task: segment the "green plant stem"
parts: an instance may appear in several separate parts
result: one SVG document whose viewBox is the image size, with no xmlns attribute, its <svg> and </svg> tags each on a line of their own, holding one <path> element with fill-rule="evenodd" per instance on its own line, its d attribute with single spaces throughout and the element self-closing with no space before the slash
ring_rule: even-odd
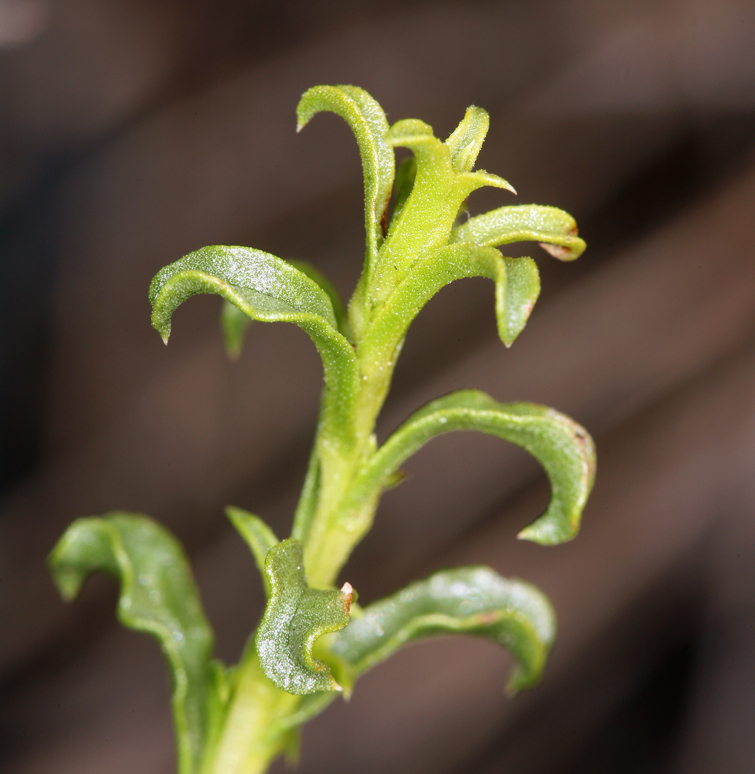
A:
<svg viewBox="0 0 755 774">
<path fill-rule="evenodd" d="M 238 668 L 236 687 L 226 716 L 222 735 L 212 756 L 204 768 L 205 774 L 262 774 L 286 745 L 286 735 L 297 732 L 281 731 L 281 721 L 296 710 L 302 698 L 278 689 L 261 671 L 255 648 L 248 648 L 244 659 Z"/>
<path fill-rule="evenodd" d="M 360 369 L 359 389 L 350 418 L 354 426 L 355 447 L 345 453 L 338 450 L 324 423 L 320 424 L 315 444 L 320 462 L 315 511 L 305 537 L 305 565 L 309 584 L 316 588 L 332 588 L 338 574 L 356 545 L 370 528 L 378 502 L 377 495 L 355 509 L 344 510 L 344 504 L 349 501 L 349 492 L 358 472 L 375 450 L 376 445 L 373 433 L 376 420 L 386 396 L 395 365 L 395 354 L 391 360 L 380 358 L 365 363 L 358 358 Z"/>
</svg>

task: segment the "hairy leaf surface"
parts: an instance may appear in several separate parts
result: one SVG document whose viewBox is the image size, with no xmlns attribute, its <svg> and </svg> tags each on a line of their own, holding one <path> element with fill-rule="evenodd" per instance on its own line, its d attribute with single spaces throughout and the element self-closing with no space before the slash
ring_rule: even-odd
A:
<svg viewBox="0 0 755 774">
<path fill-rule="evenodd" d="M 462 172 L 470 172 L 473 168 L 486 136 L 489 126 L 489 115 L 484 109 L 471 105 L 467 110 L 463 120 L 445 142 L 450 151 L 453 165 L 456 170 Z"/>
<path fill-rule="evenodd" d="M 541 243 L 541 247 L 558 259 L 568 261 L 577 259 L 586 248 L 585 242 L 577 236 L 577 225 L 573 217 L 558 208 L 538 205 L 517 205 L 503 207 L 472 218 L 452 231 L 450 242 L 467 242 L 494 247 L 521 241 L 535 241 Z"/>
<path fill-rule="evenodd" d="M 392 358 L 395 350 L 403 340 L 411 323 L 429 300 L 445 286 L 456 280 L 468 277 L 485 277 L 495 281 L 495 310 L 499 334 L 506 346 L 510 346 L 523 329 L 538 297 L 540 289 L 539 273 L 536 264 L 529 258 L 509 258 L 502 256 L 497 249 L 465 243 L 460 243 L 440 248 L 430 253 L 416 264 L 409 275 L 400 283 L 375 317 L 370 328 L 361 344 L 359 354 L 363 369 L 368 368 L 370 363 L 380 364 Z"/>
<path fill-rule="evenodd" d="M 381 223 L 390 197 L 393 183 L 395 164 L 393 149 L 386 143 L 385 136 L 388 130 L 388 122 L 380 105 L 363 89 L 346 85 L 313 87 L 304 93 L 297 108 L 297 131 L 301 130 L 317 112 L 327 111 L 337 114 L 347 122 L 356 137 L 362 160 L 365 195 L 365 225 L 367 237 L 368 260 L 374 260 L 382 235 Z"/>
<path fill-rule="evenodd" d="M 234 304 L 224 299 L 221 314 L 221 327 L 227 352 L 231 359 L 238 359 L 241 353 L 244 337 L 247 329 L 253 321 L 247 314 Z M 289 260 L 289 264 L 317 283 L 328 296 L 331 302 L 338 329 L 344 335 L 349 338 L 349 327 L 345 308 L 338 292 L 333 284 L 317 269 L 307 261 Z"/>
<path fill-rule="evenodd" d="M 521 538 L 544 544 L 556 544 L 573 538 L 578 531 L 581 515 L 594 480 L 595 458 L 593 442 L 585 430 L 571 419 L 553 409 L 529 403 L 500 403 L 478 390 L 464 390 L 453 393 L 431 402 L 411 416 L 390 436 L 358 475 L 352 491 L 351 508 L 366 498 L 375 497 L 391 474 L 412 454 L 434 436 L 454 430 L 473 430 L 496 436 L 520 446 L 534 456 L 545 469 L 551 484 L 551 500 L 545 513 L 519 533 Z"/>
<path fill-rule="evenodd" d="M 343 628 L 348 622 L 353 592 L 347 585 L 340 591 L 312 589 L 307 585 L 301 542 L 290 537 L 268 550 L 265 566 L 270 592 L 270 598 L 256 637 L 256 645 L 262 670 L 268 678 L 280 688 L 294 694 L 308 694 L 320 691 L 338 691 L 342 688 L 334 679 L 327 665 L 313 656 L 312 649 L 316 640 L 323 635 Z"/>
<path fill-rule="evenodd" d="M 480 136 L 480 116 L 473 110 L 462 123 L 458 132 L 451 135 L 460 168 L 455 167 L 451 148 L 434 136 L 432 127 L 416 119 L 405 119 L 391 126 L 387 135 L 387 142 L 394 147 L 406 147 L 412 150 L 416 158 L 417 168 L 413 187 L 398 216 L 393 219 L 386 239 L 380 250 L 369 295 L 372 304 L 377 305 L 385 300 L 423 254 L 447 243 L 458 212 L 464 201 L 473 191 L 483 186 L 492 186 L 514 191 L 508 182 L 501 178 L 483 171 L 469 172 L 465 167 L 473 162 L 482 141 Z"/>
<path fill-rule="evenodd" d="M 556 630 L 555 615 L 547 598 L 536 588 L 521 581 L 504 579 L 488 567 L 468 567 L 441 571 L 365 608 L 362 615 L 353 619 L 346 628 L 333 637 L 329 644 L 331 652 L 344 663 L 342 667 L 352 680 L 385 659 L 402 646 L 414 640 L 436 635 L 465 634 L 488 638 L 510 651 L 517 661 L 517 666 L 506 687 L 512 692 L 534 685 L 541 676 Z"/>
<path fill-rule="evenodd" d="M 331 302 L 326 292 L 314 281 L 297 269 L 281 259 L 258 250 L 242 247 L 213 246 L 203 248 L 163 268 L 152 281 L 149 295 L 153 310 L 152 323 L 166 342 L 170 334 L 172 314 L 181 303 L 193 295 L 204 293 L 217 294 L 235 305 L 253 319 L 266 322 L 282 321 L 296 324 L 312 338 L 323 360 L 326 390 L 323 408 L 323 418 L 335 438 L 348 448 L 353 442 L 351 425 L 347 420 L 357 387 L 356 359 L 348 341 L 339 331 Z"/>
<path fill-rule="evenodd" d="M 58 588 L 66 601 L 75 598 L 87 577 L 95 571 L 102 571 L 117 577 L 121 587 L 117 613 L 120 622 L 127 627 L 152 634 L 159 642 L 173 673 L 172 704 L 178 743 L 179 771 L 183 774 L 195 774 L 200 771 L 202 756 L 210 749 L 222 716 L 223 673 L 220 664 L 212 660 L 213 634 L 203 611 L 187 560 L 179 543 L 167 530 L 147 517 L 116 512 L 101 518 L 80 518 L 70 526 L 50 555 L 48 563 Z"/>
<path fill-rule="evenodd" d="M 393 225 L 394 220 L 398 218 L 412 190 L 416 177 L 417 166 L 416 157 L 410 156 L 402 161 L 396 173 L 395 188 L 395 202 L 389 223 L 389 227 Z"/>
</svg>

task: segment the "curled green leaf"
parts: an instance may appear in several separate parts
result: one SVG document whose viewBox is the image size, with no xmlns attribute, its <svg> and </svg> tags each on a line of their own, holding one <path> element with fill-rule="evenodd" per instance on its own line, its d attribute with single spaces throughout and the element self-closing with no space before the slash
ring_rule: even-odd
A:
<svg viewBox="0 0 755 774">
<path fill-rule="evenodd" d="M 521 581 L 504 579 L 488 567 L 466 567 L 439 572 L 365 608 L 362 615 L 354 618 L 347 627 L 332 638 L 328 647 L 346 677 L 352 681 L 367 670 L 384 660 L 402 646 L 417 639 L 438 635 L 463 634 L 488 638 L 511 652 L 518 664 L 508 682 L 507 688 L 512 693 L 535 684 L 540 679 L 556 630 L 555 615 L 549 601 L 538 589 Z"/>
<path fill-rule="evenodd" d="M 488 113 L 484 109 L 471 105 L 467 110 L 463 120 L 446 141 L 446 145 L 449 147 L 454 167 L 457 171 L 468 172 L 472 170 L 486 136 L 490 122 Z"/>
<path fill-rule="evenodd" d="M 359 356 L 363 372 L 370 373 L 371 364 L 378 368 L 387 360 L 391 359 L 403 340 L 412 322 L 428 301 L 444 287 L 453 281 L 467 277 L 485 277 L 495 282 L 495 310 L 499 335 L 506 346 L 510 346 L 525 326 L 540 292 L 539 271 L 531 258 L 506 258 L 497 249 L 466 243 L 459 243 L 440 248 L 428 254 L 415 265 L 409 275 L 398 285 L 374 319 L 360 346 Z"/>
<path fill-rule="evenodd" d="M 163 268 L 151 282 L 149 296 L 152 307 L 152 323 L 166 342 L 170 334 L 172 314 L 181 303 L 193 295 L 204 293 L 218 294 L 236 306 L 252 319 L 267 322 L 283 321 L 296 324 L 310 336 L 320 353 L 323 362 L 326 390 L 323 406 L 323 419 L 334 438 L 348 449 L 353 442 L 351 423 L 347 419 L 358 386 L 356 360 L 351 345 L 339 331 L 330 298 L 317 283 L 282 259 L 255 249 L 242 247 L 213 246 L 203 248 Z"/>
<path fill-rule="evenodd" d="M 116 512 L 101 518 L 80 518 L 70 526 L 48 557 L 48 565 L 62 595 L 67 601 L 75 598 L 87 577 L 97 570 L 116 576 L 121 586 L 117 618 L 127 627 L 152 634 L 159 642 L 173 673 L 172 705 L 178 744 L 179 772 L 183 774 L 197 774 L 219 731 L 224 693 L 222 666 L 212 660 L 213 635 L 202 608 L 186 557 L 178 541 L 165 529 L 147 517 Z"/>
<path fill-rule="evenodd" d="M 358 475 L 345 513 L 358 508 L 358 503 L 375 498 L 392 475 L 407 458 L 433 437 L 454 430 L 473 430 L 496 436 L 520 446 L 534 456 L 545 469 L 551 484 L 551 500 L 545 513 L 519 533 L 519 537 L 546 545 L 556 544 L 572 539 L 577 533 L 582 512 L 593 484 L 595 469 L 595 453 L 592 439 L 582 427 L 569 418 L 553 409 L 529 403 L 500 403 L 478 390 L 461 390 L 431 402 L 411 416 L 388 438 Z"/>
<path fill-rule="evenodd" d="M 385 141 L 388 125 L 384 112 L 378 103 L 363 89 L 347 85 L 313 87 L 304 93 L 297 108 L 297 131 L 301 130 L 317 112 L 327 111 L 337 114 L 347 122 L 356 137 L 362 159 L 365 195 L 365 222 L 369 260 L 374 260 L 382 235 L 381 223 L 390 197 L 394 177 L 395 163 L 393 150 Z"/>
<path fill-rule="evenodd" d="M 323 691 L 338 691 L 342 688 L 334 679 L 327 665 L 313 656 L 312 649 L 316 640 L 323 635 L 341 629 L 348 623 L 353 591 L 347 583 L 340 591 L 312 589 L 307 585 L 301 542 L 290 537 L 268 550 L 265 566 L 270 592 L 270 598 L 256 637 L 256 645 L 261 667 L 265 675 L 278 687 L 292 694 L 307 694 Z"/>
<path fill-rule="evenodd" d="M 232 359 L 238 359 L 241 353 L 243 341 L 247 328 L 253 321 L 247 314 L 234 304 L 224 299 L 221 314 L 221 328 L 228 356 Z M 345 308 L 338 292 L 334 285 L 317 269 L 306 261 L 292 260 L 287 262 L 318 284 L 329 297 L 337 324 L 338 330 L 349 339 L 349 326 Z"/>
<path fill-rule="evenodd" d="M 252 248 L 228 246 L 209 246 L 196 251 L 161 269 L 151 282 L 149 296 L 152 307 L 152 323 L 167 343 L 171 330 L 171 317 L 176 308 L 188 298 L 199 293 L 215 293 L 222 296 L 246 312 L 250 317 L 264 321 L 289 321 L 327 331 L 337 331 L 337 324 L 330 299 L 320 286 L 300 271 L 277 257 Z"/>
<path fill-rule="evenodd" d="M 568 261 L 577 259 L 586 248 L 585 242 L 577 236 L 577 225 L 573 217 L 564 211 L 554 207 L 535 205 L 517 205 L 503 207 L 472 218 L 452 231 L 450 242 L 471 242 L 476 244 L 495 247 L 505 244 L 524 241 L 535 241 L 540 243 L 541 247 L 559 260 Z"/>
</svg>

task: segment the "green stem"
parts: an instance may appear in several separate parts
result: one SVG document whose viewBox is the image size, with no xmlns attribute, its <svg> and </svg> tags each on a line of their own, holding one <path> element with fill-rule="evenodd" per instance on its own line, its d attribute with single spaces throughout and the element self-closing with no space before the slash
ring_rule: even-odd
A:
<svg viewBox="0 0 755 774">
<path fill-rule="evenodd" d="M 271 762 L 286 746 L 295 730 L 281 730 L 281 722 L 296 710 L 301 698 L 278 689 L 261 671 L 255 649 L 251 646 L 239 667 L 236 687 L 228 709 L 222 734 L 214 753 L 203 769 L 206 774 L 263 774 Z"/>
<path fill-rule="evenodd" d="M 359 461 L 364 453 L 360 447 L 351 458 L 330 458 L 321 468 L 318 504 L 307 535 L 304 550 L 306 572 L 309 585 L 315 588 L 329 588 L 333 586 L 340 570 L 361 535 L 356 535 L 355 525 L 340 523 L 337 519 L 341 503 L 346 499 L 351 484 L 359 467 Z"/>
<path fill-rule="evenodd" d="M 298 512 L 293 534 L 304 542 L 306 571 L 309 584 L 317 588 L 328 588 L 333 586 L 340 571 L 356 545 L 370 528 L 377 505 L 377 497 L 344 511 L 344 504 L 352 500 L 350 491 L 359 471 L 374 453 L 376 445 L 373 433 L 377 417 L 386 397 L 400 347 L 389 357 L 372 358 L 368 361 L 359 360 L 359 350 L 357 346 L 357 357 L 360 369 L 359 390 L 351 407 L 351 420 L 356 444 L 349 454 L 343 455 L 330 437 L 324 424 L 319 425 L 316 443 L 319 462 L 316 494 L 312 493 L 313 479 L 309 474 Z M 304 522 L 298 514 L 310 513 L 305 529 L 301 526 Z M 317 502 L 312 511 L 311 502 Z"/>
</svg>

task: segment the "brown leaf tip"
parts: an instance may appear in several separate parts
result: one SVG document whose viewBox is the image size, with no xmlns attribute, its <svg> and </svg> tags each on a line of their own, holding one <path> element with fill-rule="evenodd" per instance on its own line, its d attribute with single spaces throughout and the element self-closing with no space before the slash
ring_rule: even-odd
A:
<svg viewBox="0 0 755 774">
<path fill-rule="evenodd" d="M 350 614 L 350 610 L 354 595 L 354 590 L 350 583 L 346 582 L 341 588 L 341 592 L 344 596 L 344 603 L 346 614 L 348 615 Z"/>
</svg>

